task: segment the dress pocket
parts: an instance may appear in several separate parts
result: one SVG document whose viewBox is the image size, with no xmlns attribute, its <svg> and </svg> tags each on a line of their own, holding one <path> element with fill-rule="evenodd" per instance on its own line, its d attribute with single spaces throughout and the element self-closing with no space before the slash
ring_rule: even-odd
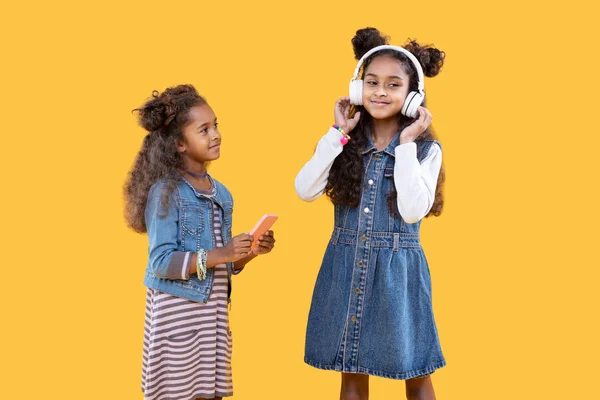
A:
<svg viewBox="0 0 600 400">
<path fill-rule="evenodd" d="M 192 369 L 199 364 L 201 360 L 201 356 L 198 350 L 198 337 L 200 330 L 198 329 L 193 329 L 188 331 L 180 332 L 168 336 L 166 341 L 163 344 L 163 359 L 169 372 L 180 372 Z"/>
</svg>

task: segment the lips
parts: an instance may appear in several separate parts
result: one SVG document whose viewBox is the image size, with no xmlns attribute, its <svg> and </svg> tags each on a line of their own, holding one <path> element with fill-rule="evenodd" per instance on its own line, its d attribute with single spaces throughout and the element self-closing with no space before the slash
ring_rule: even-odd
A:
<svg viewBox="0 0 600 400">
<path fill-rule="evenodd" d="M 371 101 L 372 104 L 377 105 L 387 105 L 392 104 L 388 102 L 376 101 Z"/>
<path fill-rule="evenodd" d="M 209 149 L 213 149 L 221 147 L 220 146 L 220 141 L 219 143 L 209 147 Z"/>
</svg>

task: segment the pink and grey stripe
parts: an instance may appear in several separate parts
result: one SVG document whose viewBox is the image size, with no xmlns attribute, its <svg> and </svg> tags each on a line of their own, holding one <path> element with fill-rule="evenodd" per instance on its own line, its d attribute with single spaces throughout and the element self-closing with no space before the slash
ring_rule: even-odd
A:
<svg viewBox="0 0 600 400">
<path fill-rule="evenodd" d="M 213 286 L 207 304 L 195 302 L 151 289 L 147 289 L 146 314 L 143 352 L 142 385 L 145 400 L 189 400 L 200 398 L 224 397 L 233 395 L 231 364 L 232 338 L 229 328 L 229 318 L 227 301 L 228 293 L 228 284 L 226 264 L 215 266 Z M 221 213 L 219 207 L 213 204 L 214 230 L 218 247 L 222 247 L 221 224 Z M 180 267 L 186 263 L 182 257 Z"/>
</svg>

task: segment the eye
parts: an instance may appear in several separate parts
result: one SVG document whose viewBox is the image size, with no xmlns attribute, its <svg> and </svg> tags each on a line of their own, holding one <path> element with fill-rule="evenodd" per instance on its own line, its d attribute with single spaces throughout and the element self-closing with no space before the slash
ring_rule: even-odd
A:
<svg viewBox="0 0 600 400">
<path fill-rule="evenodd" d="M 199 132 L 204 135 L 205 134 L 209 133 L 208 132 L 208 128 L 205 128 L 199 131 Z"/>
<path fill-rule="evenodd" d="M 214 125 L 215 130 L 218 130 L 219 123 L 217 122 L 215 122 Z"/>
<path fill-rule="evenodd" d="M 400 85 L 396 83 L 390 83 L 389 87 L 390 86 L 394 88 L 399 87 Z"/>
<path fill-rule="evenodd" d="M 378 82 L 374 81 L 370 80 L 372 81 L 367 81 L 367 84 L 370 85 L 376 85 L 377 83 Z"/>
</svg>

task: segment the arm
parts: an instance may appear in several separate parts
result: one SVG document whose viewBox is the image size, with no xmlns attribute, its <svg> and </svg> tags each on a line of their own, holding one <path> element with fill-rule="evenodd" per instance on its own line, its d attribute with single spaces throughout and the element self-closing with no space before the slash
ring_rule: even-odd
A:
<svg viewBox="0 0 600 400">
<path fill-rule="evenodd" d="M 178 251 L 178 246 L 177 242 L 179 226 L 179 213 L 176 202 L 172 195 L 167 205 L 167 215 L 163 216 L 165 212 L 161 205 L 161 199 L 162 185 L 156 185 L 150 192 L 147 202 L 145 213 L 145 219 L 149 242 L 149 261 L 150 269 L 156 277 L 166 279 L 189 279 L 188 271 L 191 261 L 192 253 Z"/>
<path fill-rule="evenodd" d="M 336 157 L 342 152 L 343 146 L 340 141 L 342 134 L 334 128 L 330 128 L 329 132 L 321 138 L 318 144 L 314 155 L 304 166 L 298 174 L 295 181 L 296 192 L 301 199 L 307 201 L 313 201 L 323 194 L 327 183 L 329 172 L 333 164 Z M 346 134 L 350 133 L 357 124 L 360 118 L 360 112 L 356 112 L 352 119 L 349 116 L 351 106 L 349 96 L 340 98 L 336 103 L 334 110 L 334 116 L 335 124 L 342 128 Z"/>
<path fill-rule="evenodd" d="M 437 182 L 442 162 L 442 152 L 440 147 L 436 143 L 431 146 L 428 154 L 420 165 L 416 156 L 416 145 L 413 141 L 396 147 L 395 152 L 396 157 L 394 169 L 394 180 L 396 188 L 398 194 L 397 199 L 399 212 L 404 220 L 408 223 L 415 223 L 422 219 L 430 210 L 434 201 Z"/>
<path fill-rule="evenodd" d="M 235 274 L 239 274 L 243 269 L 247 263 L 254 259 L 257 255 L 252 253 L 251 254 L 235 262 L 234 265 L 233 273 Z"/>
<path fill-rule="evenodd" d="M 335 159 L 342 151 L 343 147 L 340 141 L 342 137 L 341 133 L 334 128 L 330 128 L 327 134 L 320 139 L 313 157 L 305 164 L 298 174 L 295 180 L 295 188 L 298 195 L 302 200 L 309 201 L 313 201 L 322 195 L 326 186 L 329 173 Z"/>
<path fill-rule="evenodd" d="M 161 205 L 161 190 L 158 186 L 156 190 L 152 190 L 148 198 L 145 215 L 149 241 L 149 262 L 152 273 L 159 278 L 176 280 L 189 279 L 190 275 L 196 273 L 197 252 L 179 252 L 177 242 L 179 226 L 178 206 L 172 196 L 169 202 L 167 215 L 163 217 L 164 212 Z M 252 239 L 251 235 L 238 235 L 227 246 L 207 251 L 206 267 L 211 268 L 217 265 L 239 259 L 249 253 Z"/>
<path fill-rule="evenodd" d="M 218 265 L 226 263 L 230 261 L 223 253 L 223 248 L 218 248 L 208 251 L 207 252 L 206 269 L 213 268 Z M 198 253 L 191 253 L 190 258 L 190 263 L 188 269 L 189 276 L 197 273 L 197 259 Z"/>
</svg>

